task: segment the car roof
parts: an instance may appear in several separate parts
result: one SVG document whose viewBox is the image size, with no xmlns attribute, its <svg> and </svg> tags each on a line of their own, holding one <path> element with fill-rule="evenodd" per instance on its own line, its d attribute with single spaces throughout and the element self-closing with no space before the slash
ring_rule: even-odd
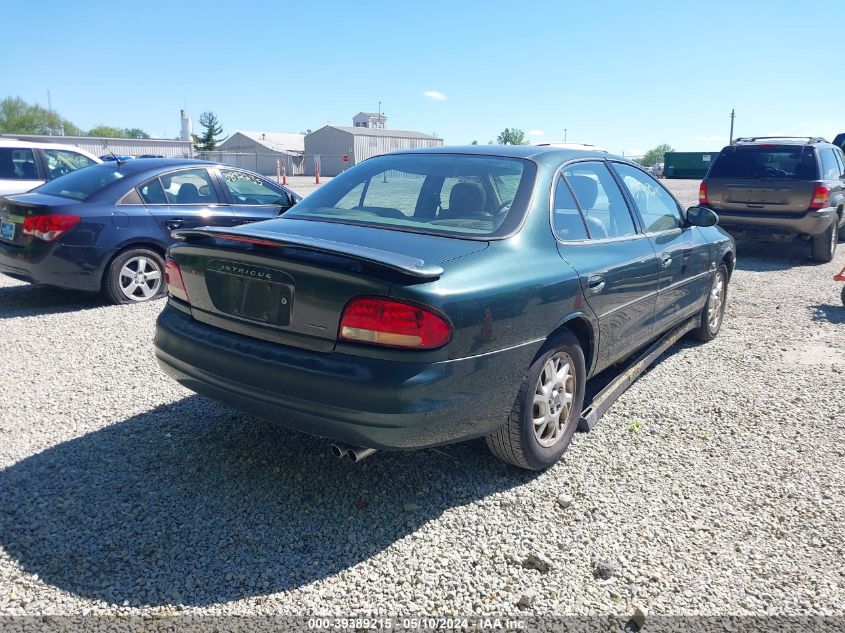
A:
<svg viewBox="0 0 845 633">
<path fill-rule="evenodd" d="M 176 158 L 146 158 L 141 160 L 136 159 L 120 161 L 119 168 L 116 161 L 107 161 L 103 163 L 103 168 L 118 168 L 125 174 L 135 174 L 147 171 L 162 171 L 172 168 L 196 166 L 223 166 L 218 163 L 194 159 Z"/>
<path fill-rule="evenodd" d="M 16 139 L 14 138 L 4 137 L 0 139 L 0 147 L 9 148 L 20 148 L 25 149 L 29 148 L 48 149 L 66 150 L 78 152 L 90 158 L 95 159 L 99 162 L 100 160 L 97 156 L 79 147 L 69 144 L 45 142 L 34 142 Z"/>
<path fill-rule="evenodd" d="M 410 149 L 391 152 L 392 155 L 405 154 L 464 154 L 519 158 L 536 159 L 544 157 L 566 160 L 580 158 L 617 158 L 621 160 L 627 159 L 610 154 L 603 150 L 595 150 L 580 148 L 563 148 L 551 146 L 523 145 L 470 145 L 466 146 L 442 146 Z"/>
<path fill-rule="evenodd" d="M 797 145 L 802 146 L 833 145 L 825 139 L 820 137 L 789 137 L 769 136 L 767 137 L 742 137 L 734 139 L 732 143 L 726 147 L 737 146 L 781 145 Z"/>
</svg>

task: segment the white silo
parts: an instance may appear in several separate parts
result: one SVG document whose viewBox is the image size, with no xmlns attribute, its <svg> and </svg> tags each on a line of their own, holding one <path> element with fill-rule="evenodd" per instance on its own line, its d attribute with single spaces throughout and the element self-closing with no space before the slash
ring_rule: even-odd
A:
<svg viewBox="0 0 845 633">
<path fill-rule="evenodd" d="M 186 115 L 185 111 L 181 109 L 181 139 L 187 141 L 192 140 L 192 120 L 190 116 Z"/>
</svg>

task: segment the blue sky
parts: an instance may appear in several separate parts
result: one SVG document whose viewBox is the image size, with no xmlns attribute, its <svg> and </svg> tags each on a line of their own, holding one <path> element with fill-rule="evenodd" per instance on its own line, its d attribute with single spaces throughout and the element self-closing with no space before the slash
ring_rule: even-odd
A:
<svg viewBox="0 0 845 633">
<path fill-rule="evenodd" d="M 634 154 L 666 141 L 679 150 L 719 149 L 728 140 L 730 108 L 736 108 L 736 135 L 809 134 L 831 137 L 845 128 L 845 82 L 838 81 L 844 62 L 834 26 L 845 23 L 845 1 L 770 1 L 648 2 L 642 0 L 403 2 L 357 0 L 310 2 L 184 2 L 149 0 L 140 3 L 43 1 L 3 6 L 2 23 L 4 55 L 0 65 L 0 96 L 16 96 L 46 105 L 49 89 L 54 109 L 84 129 L 100 124 L 139 128 L 171 138 L 179 132 L 179 110 L 184 106 L 196 121 L 202 110 L 214 110 L 228 133 L 238 129 L 291 133 L 332 123 L 350 126 L 353 114 L 377 109 L 380 100 L 390 128 L 439 133 L 448 144 L 485 143 L 507 126 L 533 132 L 533 140 L 563 140 L 593 142 L 617 153 Z"/>
</svg>

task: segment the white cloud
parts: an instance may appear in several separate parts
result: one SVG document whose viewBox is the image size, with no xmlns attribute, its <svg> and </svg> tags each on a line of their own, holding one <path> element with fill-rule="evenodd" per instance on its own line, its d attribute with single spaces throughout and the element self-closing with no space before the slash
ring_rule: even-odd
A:
<svg viewBox="0 0 845 633">
<path fill-rule="evenodd" d="M 428 90 L 423 93 L 424 96 L 432 100 L 439 101 L 447 100 L 447 96 L 443 93 L 439 91 L 435 90 Z"/>
<path fill-rule="evenodd" d="M 543 136 L 545 131 L 537 129 L 532 129 L 527 132 L 528 137 L 529 136 L 536 137 Z"/>
</svg>

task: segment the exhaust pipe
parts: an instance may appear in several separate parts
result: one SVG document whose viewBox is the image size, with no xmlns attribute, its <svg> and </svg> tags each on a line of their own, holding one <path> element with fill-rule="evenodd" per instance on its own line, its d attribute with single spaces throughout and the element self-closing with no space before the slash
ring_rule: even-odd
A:
<svg viewBox="0 0 845 633">
<path fill-rule="evenodd" d="M 340 458 L 344 457 L 350 451 L 351 447 L 342 443 L 336 442 L 331 444 L 330 448 L 331 452 L 335 457 Z"/>
<path fill-rule="evenodd" d="M 376 452 L 376 449 L 349 445 L 338 442 L 333 442 L 330 447 L 331 453 L 338 458 L 342 458 L 347 455 L 351 461 L 357 463 Z"/>
<path fill-rule="evenodd" d="M 360 447 L 348 447 L 347 454 L 352 462 L 359 462 L 376 452 L 377 449 L 372 448 Z"/>
</svg>

